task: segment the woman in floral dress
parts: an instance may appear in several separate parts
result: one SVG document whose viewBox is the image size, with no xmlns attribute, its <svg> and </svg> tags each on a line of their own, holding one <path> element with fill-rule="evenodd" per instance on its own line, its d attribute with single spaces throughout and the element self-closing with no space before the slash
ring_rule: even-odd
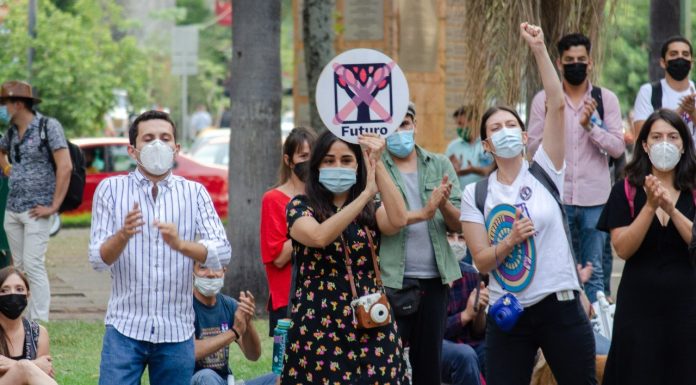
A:
<svg viewBox="0 0 696 385">
<path fill-rule="evenodd" d="M 292 306 L 292 326 L 288 333 L 284 368 L 281 385 L 310 384 L 369 384 L 390 385 L 409 384 L 403 352 L 395 322 L 371 329 L 357 329 L 353 321 L 353 311 L 349 303 L 353 300 L 343 244 L 349 249 L 349 261 L 354 278 L 358 296 L 378 292 L 382 289 L 377 283 L 368 231 L 378 255 L 380 234 L 393 234 L 406 225 L 407 213 L 404 201 L 380 160 L 386 141 L 376 136 L 364 136 L 360 138 L 360 146 L 344 142 L 329 132 L 324 132 L 317 141 L 311 155 L 305 194 L 293 198 L 287 208 L 287 222 L 297 265 L 296 289 Z M 375 202 L 376 193 L 380 193 L 381 205 Z"/>
</svg>

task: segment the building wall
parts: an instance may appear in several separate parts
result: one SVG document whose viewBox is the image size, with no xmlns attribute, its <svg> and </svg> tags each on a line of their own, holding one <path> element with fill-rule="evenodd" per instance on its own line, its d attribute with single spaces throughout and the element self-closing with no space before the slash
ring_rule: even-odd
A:
<svg viewBox="0 0 696 385">
<path fill-rule="evenodd" d="M 418 132 L 416 139 L 419 145 L 434 151 L 443 152 L 447 145 L 455 136 L 455 128 L 451 113 L 464 103 L 464 62 L 465 48 L 463 32 L 463 16 L 465 0 L 336 0 L 337 30 L 335 45 L 337 54 L 353 48 L 372 48 L 383 52 L 397 61 L 408 79 L 411 100 L 416 104 Z M 296 125 L 308 125 L 308 104 L 302 35 L 301 15 L 302 0 L 293 0 L 295 24 L 294 40 L 295 58 L 295 77 L 293 90 Z"/>
</svg>

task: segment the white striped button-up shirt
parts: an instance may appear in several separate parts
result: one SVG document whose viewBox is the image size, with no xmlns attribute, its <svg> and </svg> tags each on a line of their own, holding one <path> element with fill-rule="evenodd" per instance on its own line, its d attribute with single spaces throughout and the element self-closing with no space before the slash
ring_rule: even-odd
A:
<svg viewBox="0 0 696 385">
<path fill-rule="evenodd" d="M 193 260 L 174 250 L 165 243 L 158 229 L 153 225 L 155 221 L 176 224 L 180 238 L 185 241 L 196 241 L 208 248 L 207 264 L 215 265 L 215 258 L 224 266 L 230 261 L 231 249 L 223 225 L 215 210 L 208 192 L 201 184 L 172 175 L 159 182 L 157 197 L 153 199 L 151 182 L 137 170 L 127 175 L 113 177 L 103 180 L 96 189 L 93 200 L 89 261 L 97 271 L 110 270 L 112 279 L 111 294 L 104 324 L 113 326 L 123 335 L 141 341 L 157 343 L 180 342 L 191 338 L 194 332 L 194 314 L 192 302 Z M 137 201 L 141 210 L 144 223 L 140 232 L 133 236 L 120 256 L 110 267 L 101 259 L 100 248 L 105 241 L 120 230 L 128 213 Z"/>
</svg>

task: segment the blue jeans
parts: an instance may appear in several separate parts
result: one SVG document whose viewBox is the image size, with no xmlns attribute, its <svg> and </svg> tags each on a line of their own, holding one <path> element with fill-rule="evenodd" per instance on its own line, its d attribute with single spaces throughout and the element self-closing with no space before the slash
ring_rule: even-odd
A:
<svg viewBox="0 0 696 385">
<path fill-rule="evenodd" d="M 602 335 L 598 333 L 594 332 L 595 348 L 597 356 L 598 355 L 608 355 L 611 343 L 607 338 Z"/>
<path fill-rule="evenodd" d="M 227 380 L 222 378 L 214 370 L 205 368 L 195 372 L 191 381 L 191 385 L 227 385 Z M 252 385 L 273 385 L 276 383 L 277 375 L 273 373 L 269 373 L 256 378 L 246 381 L 235 380 L 235 384 Z"/>
<path fill-rule="evenodd" d="M 596 301 L 596 293 L 599 291 L 604 291 L 603 256 L 607 234 L 596 229 L 598 221 L 604 206 L 602 205 L 588 207 L 569 205 L 565 205 L 575 255 L 579 263 L 585 266 L 587 262 L 591 262 L 593 267 L 593 272 L 588 282 L 585 283 L 585 291 L 591 303 Z"/>
<path fill-rule="evenodd" d="M 132 339 L 120 333 L 111 325 L 107 325 L 103 341 L 100 369 L 99 385 L 139 385 L 146 365 L 149 370 L 150 385 L 190 385 L 195 362 L 193 337 L 184 342 L 174 343 L 153 343 Z"/>
<path fill-rule="evenodd" d="M 442 372 L 442 381 L 455 385 L 480 385 L 481 373 L 485 373 L 485 342 L 483 341 L 474 347 L 467 344 L 457 343 L 447 340 L 443 340 L 441 372 Z"/>
</svg>

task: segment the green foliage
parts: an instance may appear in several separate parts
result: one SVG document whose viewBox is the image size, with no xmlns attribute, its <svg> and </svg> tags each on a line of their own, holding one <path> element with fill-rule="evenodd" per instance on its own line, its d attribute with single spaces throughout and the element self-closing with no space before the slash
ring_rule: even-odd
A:
<svg viewBox="0 0 696 385">
<path fill-rule="evenodd" d="M 604 35 L 605 59 L 602 68 L 597 68 L 600 72 L 600 80 L 598 85 L 609 89 L 616 93 L 621 105 L 621 110 L 624 115 L 632 108 L 640 86 L 649 81 L 648 64 L 649 40 L 649 15 L 650 7 L 649 0 L 626 0 L 617 3 L 613 20 L 608 20 L 607 25 L 603 30 Z"/>
<path fill-rule="evenodd" d="M 198 24 L 206 21 L 213 16 L 213 15 L 206 3 L 201 0 L 176 0 L 176 4 L 177 8 L 183 8 L 185 16 L 183 19 L 179 20 L 177 24 L 181 25 Z"/>
<path fill-rule="evenodd" d="M 31 77 L 28 72 L 27 51 L 32 42 L 27 33 L 27 0 L 18 0 L 14 5 L 4 25 L 8 33 L 0 41 L 0 79 L 31 79 L 32 85 L 38 90 L 43 101 L 39 107 L 42 112 L 55 117 L 62 123 L 68 136 L 94 135 L 101 131 L 104 114 L 111 108 L 113 101 L 112 89 L 119 88 L 127 90 L 133 104 L 138 107 L 146 101 L 147 79 L 147 59 L 131 36 L 115 41 L 111 31 L 123 26 L 124 21 L 120 19 L 121 9 L 111 0 L 76 0 L 69 13 L 62 11 L 49 2 L 41 2 L 38 8 L 37 23 L 37 37 L 33 43 L 35 53 Z"/>
</svg>

